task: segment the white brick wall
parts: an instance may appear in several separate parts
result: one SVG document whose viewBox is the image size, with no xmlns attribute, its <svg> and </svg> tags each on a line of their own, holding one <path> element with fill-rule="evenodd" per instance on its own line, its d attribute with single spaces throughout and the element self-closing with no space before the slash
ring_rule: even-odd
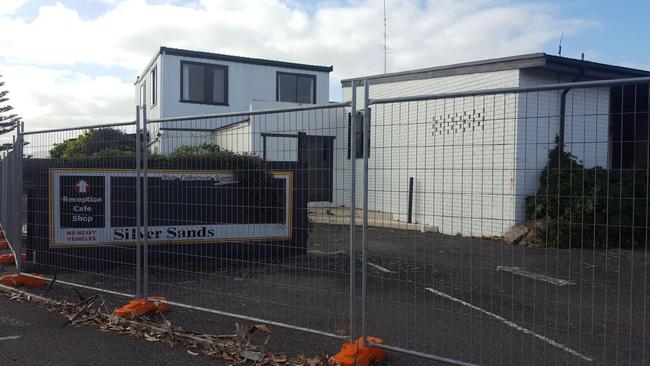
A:
<svg viewBox="0 0 650 366">
<path fill-rule="evenodd" d="M 437 226 L 442 233 L 470 235 L 500 235 L 514 221 L 514 180 L 517 98 L 513 96 L 477 97 L 434 101 L 402 103 L 372 106 L 371 145 L 369 164 L 369 209 L 375 211 L 390 212 L 395 220 L 406 221 L 408 205 L 408 178 L 414 177 L 413 222 Z M 517 86 L 518 82 L 518 71 L 504 71 L 489 73 L 463 75 L 369 86 L 371 98 L 440 93 L 476 89 L 486 89 Z M 362 205 L 362 159 L 357 159 L 357 206 Z M 343 100 L 350 100 L 351 88 L 343 88 Z M 363 103 L 363 88 L 358 88 L 358 105 Z M 347 173 L 345 182 L 348 187 L 351 179 Z M 349 205 L 349 195 L 345 202 Z"/>
<path fill-rule="evenodd" d="M 561 91 L 487 96 L 371 106 L 371 147 L 369 163 L 369 210 L 391 213 L 395 220 L 406 221 L 408 206 L 408 178 L 414 177 L 413 222 L 437 226 L 442 233 L 478 236 L 501 236 L 512 224 L 525 221 L 524 198 L 536 192 L 541 171 L 545 166 L 558 129 Z M 576 90 L 568 92 L 565 125 L 565 140 L 568 150 L 587 166 L 607 166 L 609 88 Z M 563 81 L 554 74 L 513 70 L 371 85 L 370 98 L 406 96 L 556 83 Z M 362 205 L 362 159 L 357 159 L 357 208 Z M 356 89 L 359 109 L 363 108 L 363 87 Z M 351 100 L 351 88 L 343 88 L 343 101 Z M 345 174 L 345 186 L 350 187 L 350 174 Z M 349 206 L 349 193 L 344 202 Z M 345 171 L 349 172 L 347 159 Z"/>
</svg>

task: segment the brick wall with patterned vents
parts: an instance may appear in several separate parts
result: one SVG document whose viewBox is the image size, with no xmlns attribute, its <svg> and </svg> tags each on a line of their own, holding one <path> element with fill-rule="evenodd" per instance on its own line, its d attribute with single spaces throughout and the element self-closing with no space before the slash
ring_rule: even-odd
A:
<svg viewBox="0 0 650 366">
<path fill-rule="evenodd" d="M 480 129 L 484 129 L 485 116 L 484 109 L 474 109 L 470 111 L 463 111 L 451 114 L 442 115 L 438 115 L 433 118 L 432 132 L 432 136 L 462 132 L 471 132 Z"/>
</svg>

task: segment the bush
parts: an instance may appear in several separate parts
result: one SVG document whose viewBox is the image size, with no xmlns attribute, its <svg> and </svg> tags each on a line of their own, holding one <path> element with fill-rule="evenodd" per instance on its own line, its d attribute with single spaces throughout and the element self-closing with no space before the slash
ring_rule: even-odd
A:
<svg viewBox="0 0 650 366">
<path fill-rule="evenodd" d="M 148 168 L 153 169 L 221 170 L 232 171 L 240 185 L 238 201 L 242 206 L 259 207 L 262 215 L 275 211 L 273 208 L 284 207 L 284 191 L 276 188 L 277 183 L 273 178 L 264 160 L 254 155 L 236 153 L 222 148 L 215 144 L 204 143 L 200 145 L 193 145 L 181 146 L 168 155 L 150 154 L 148 160 Z M 49 152 L 51 158 L 58 158 L 75 166 L 79 165 L 98 168 L 104 167 L 118 168 L 135 167 L 135 135 L 130 135 L 113 128 L 88 129 L 76 138 L 67 140 L 54 146 Z M 269 194 L 271 190 L 279 193 Z"/>
<path fill-rule="evenodd" d="M 595 247 L 600 248 L 635 247 L 644 245 L 648 232 L 647 227 L 650 222 L 648 212 L 648 171 L 635 169 L 606 170 L 600 167 L 586 168 L 571 154 L 561 149 L 557 146 L 549 152 L 549 162 L 541 174 L 539 188 L 536 195 L 526 197 L 526 212 L 528 220 L 538 223 L 534 225 L 539 243 L 553 247 L 576 248 Z"/>
<path fill-rule="evenodd" d="M 100 128 L 87 130 L 76 138 L 70 139 L 58 144 L 54 144 L 53 148 L 49 152 L 51 158 L 64 158 L 97 157 L 126 156 L 135 154 L 135 136 L 113 128 Z M 117 155 L 108 155 L 109 152 Z"/>
</svg>

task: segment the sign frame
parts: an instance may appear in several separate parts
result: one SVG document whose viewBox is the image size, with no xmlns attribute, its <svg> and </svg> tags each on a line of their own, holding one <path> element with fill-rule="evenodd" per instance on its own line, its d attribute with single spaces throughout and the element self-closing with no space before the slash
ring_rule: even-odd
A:
<svg viewBox="0 0 650 366">
<path fill-rule="evenodd" d="M 91 248 L 114 247 L 131 247 L 137 245 L 136 241 L 121 242 L 109 241 L 73 244 L 55 242 L 57 229 L 55 215 L 61 215 L 60 206 L 54 202 L 60 199 L 59 192 L 54 192 L 55 186 L 53 181 L 55 177 L 75 175 L 90 175 L 104 176 L 110 180 L 111 173 L 124 174 L 124 176 L 136 176 L 136 169 L 88 168 L 48 168 L 48 192 L 49 202 L 48 219 L 49 229 L 48 248 Z M 172 239 L 166 240 L 149 239 L 146 243 L 156 245 L 179 245 L 233 243 L 268 241 L 289 241 L 293 239 L 294 205 L 294 195 L 295 181 L 294 172 L 289 170 L 270 170 L 271 175 L 286 178 L 287 182 L 285 189 L 285 200 L 286 214 L 285 218 L 286 236 L 266 236 L 214 238 L 199 240 L 194 239 L 176 240 Z M 173 169 L 148 169 L 148 179 L 153 174 L 193 174 L 197 175 L 224 174 L 233 174 L 233 170 L 195 170 Z M 110 193 L 104 204 L 108 207 L 111 205 Z M 110 227 L 110 215 L 105 217 L 106 227 Z M 104 189 L 110 191 L 110 184 L 105 183 Z M 55 207 L 59 207 L 59 211 L 55 212 Z M 258 224 L 240 224 L 244 225 L 260 225 Z M 65 230 L 60 228 L 60 220 L 58 230 Z"/>
</svg>

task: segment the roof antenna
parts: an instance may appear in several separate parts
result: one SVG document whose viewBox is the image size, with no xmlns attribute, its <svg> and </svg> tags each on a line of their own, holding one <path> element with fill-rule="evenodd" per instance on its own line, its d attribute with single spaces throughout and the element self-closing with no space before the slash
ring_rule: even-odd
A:
<svg viewBox="0 0 650 366">
<path fill-rule="evenodd" d="M 558 51 L 558 55 L 561 56 L 562 54 L 562 44 L 564 33 L 564 31 L 563 30 L 559 41 Z"/>
<path fill-rule="evenodd" d="M 383 49 L 384 55 L 384 74 L 388 73 L 387 72 L 387 27 L 386 6 L 386 0 L 384 0 L 383 3 L 383 12 L 384 18 L 383 16 L 384 24 L 384 35 L 383 33 L 384 39 Z"/>
</svg>

